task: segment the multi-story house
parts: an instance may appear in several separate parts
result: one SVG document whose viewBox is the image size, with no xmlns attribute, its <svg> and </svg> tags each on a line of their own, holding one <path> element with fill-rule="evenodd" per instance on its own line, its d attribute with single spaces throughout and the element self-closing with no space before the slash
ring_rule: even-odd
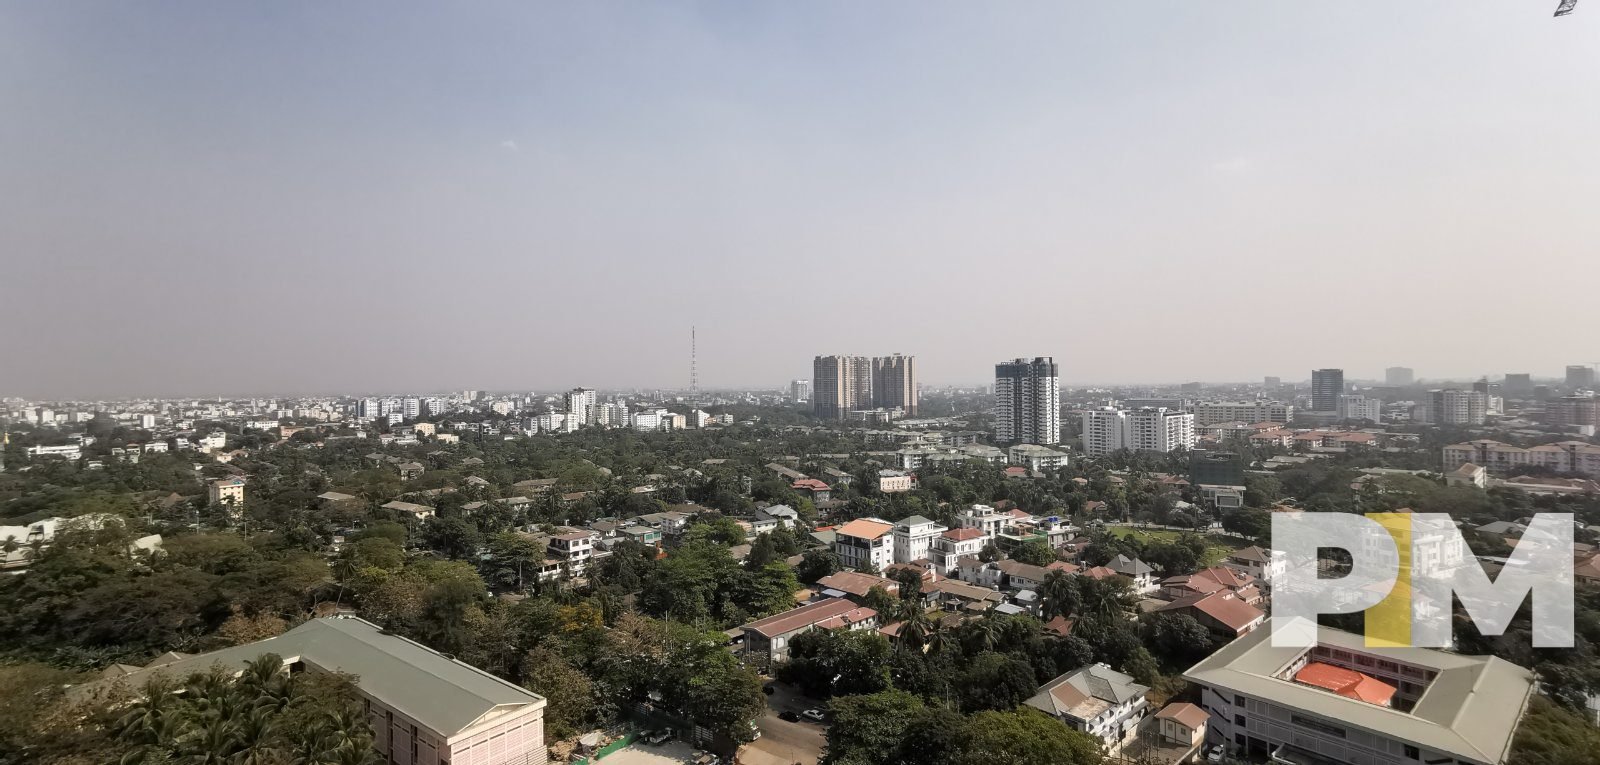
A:
<svg viewBox="0 0 1600 765">
<path fill-rule="evenodd" d="M 969 557 L 975 558 L 992 538 L 978 529 L 965 527 L 945 531 L 932 540 L 927 556 L 940 574 L 949 575 L 957 569 L 958 563 L 962 558 Z"/>
<path fill-rule="evenodd" d="M 1133 681 L 1132 676 L 1113 670 L 1105 664 L 1095 664 L 1060 676 L 1042 686 L 1036 694 L 1024 703 L 1058 719 L 1074 729 L 1098 739 L 1112 755 L 1120 754 L 1122 746 L 1134 738 L 1140 723 L 1148 713 L 1149 705 L 1145 695 L 1151 689 Z"/>
<path fill-rule="evenodd" d="M 909 517 L 894 525 L 894 552 L 893 559 L 895 563 L 907 563 L 921 559 L 929 559 L 934 540 L 948 530 L 936 522 L 919 515 Z"/>
<path fill-rule="evenodd" d="M 1008 513 L 996 510 L 992 505 L 974 504 L 956 517 L 956 521 L 961 528 L 977 529 L 983 536 L 991 538 L 1010 531 L 1015 519 Z"/>
<path fill-rule="evenodd" d="M 852 520 L 835 531 L 833 549 L 843 566 L 857 570 L 870 568 L 879 571 L 894 563 L 894 524 L 874 518 Z"/>
</svg>

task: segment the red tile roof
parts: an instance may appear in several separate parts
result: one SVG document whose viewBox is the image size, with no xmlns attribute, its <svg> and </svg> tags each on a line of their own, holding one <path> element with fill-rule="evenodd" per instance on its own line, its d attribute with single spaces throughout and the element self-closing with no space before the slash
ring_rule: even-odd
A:
<svg viewBox="0 0 1600 765">
<path fill-rule="evenodd" d="M 1295 674 L 1295 681 L 1322 688 L 1356 700 L 1387 707 L 1396 691 L 1395 687 L 1359 672 L 1320 662 L 1311 662 Z"/>
<path fill-rule="evenodd" d="M 980 530 L 973 528 L 959 528 L 945 531 L 941 536 L 956 541 L 976 539 L 984 536 Z"/>
<path fill-rule="evenodd" d="M 855 519 L 836 530 L 835 534 L 865 539 L 876 539 L 894 530 L 892 524 L 865 519 Z"/>
</svg>

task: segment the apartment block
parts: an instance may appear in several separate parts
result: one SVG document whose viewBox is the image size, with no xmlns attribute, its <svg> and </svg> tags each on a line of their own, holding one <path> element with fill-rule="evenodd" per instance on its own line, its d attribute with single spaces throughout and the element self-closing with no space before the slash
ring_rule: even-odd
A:
<svg viewBox="0 0 1600 765">
<path fill-rule="evenodd" d="M 1016 442 L 1051 445 L 1060 443 L 1060 412 L 1059 369 L 1052 357 L 1037 357 L 1031 360 L 1021 358 L 995 365 L 995 436 L 997 441 L 1004 443 Z"/>
</svg>

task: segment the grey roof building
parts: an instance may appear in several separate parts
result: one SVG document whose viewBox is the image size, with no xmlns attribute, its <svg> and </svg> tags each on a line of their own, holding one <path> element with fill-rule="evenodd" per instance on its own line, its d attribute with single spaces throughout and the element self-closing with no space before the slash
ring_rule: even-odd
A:
<svg viewBox="0 0 1600 765">
<path fill-rule="evenodd" d="M 542 765 L 547 759 L 542 724 L 546 699 L 472 666 L 353 617 L 313 619 L 277 637 L 196 656 L 170 654 L 143 668 L 78 689 L 89 693 L 109 682 L 120 682 L 137 689 L 156 672 L 179 678 L 217 665 L 236 672 L 263 654 L 277 654 L 289 670 L 309 669 L 353 675 L 358 691 L 369 700 L 368 720 L 375 732 L 374 745 L 387 761 L 414 761 L 483 763 L 487 765 Z"/>
<path fill-rule="evenodd" d="M 1211 714 L 1207 740 L 1248 757 L 1276 756 L 1288 761 L 1359 763 L 1399 765 L 1421 762 L 1451 762 L 1469 765 L 1498 765 L 1507 759 L 1515 732 L 1536 684 L 1533 672 L 1497 658 L 1467 656 L 1428 649 L 1367 647 L 1362 636 L 1320 627 L 1315 648 L 1276 647 L 1270 640 L 1271 628 L 1262 628 L 1241 637 L 1192 667 L 1183 677 L 1202 689 L 1202 706 Z M 1382 688 L 1381 703 L 1314 679 L 1339 674 Z"/>
<path fill-rule="evenodd" d="M 1149 708 L 1145 695 L 1151 689 L 1135 682 L 1131 676 L 1114 670 L 1104 664 L 1095 664 L 1060 676 L 1041 687 L 1038 692 L 1024 703 L 1059 719 L 1075 729 L 1093 736 L 1105 744 L 1110 753 L 1116 754 L 1123 743 L 1132 738 Z"/>
</svg>

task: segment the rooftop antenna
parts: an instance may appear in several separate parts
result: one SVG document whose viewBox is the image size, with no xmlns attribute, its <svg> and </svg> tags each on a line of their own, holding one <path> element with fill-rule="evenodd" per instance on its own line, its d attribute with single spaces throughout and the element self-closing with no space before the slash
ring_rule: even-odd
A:
<svg viewBox="0 0 1600 765">
<path fill-rule="evenodd" d="M 1556 18 L 1570 14 L 1574 11 L 1577 0 L 1561 0 L 1554 14 Z"/>
<path fill-rule="evenodd" d="M 691 326 L 691 366 L 690 393 L 692 399 L 698 400 L 697 352 L 697 327 Z"/>
</svg>

